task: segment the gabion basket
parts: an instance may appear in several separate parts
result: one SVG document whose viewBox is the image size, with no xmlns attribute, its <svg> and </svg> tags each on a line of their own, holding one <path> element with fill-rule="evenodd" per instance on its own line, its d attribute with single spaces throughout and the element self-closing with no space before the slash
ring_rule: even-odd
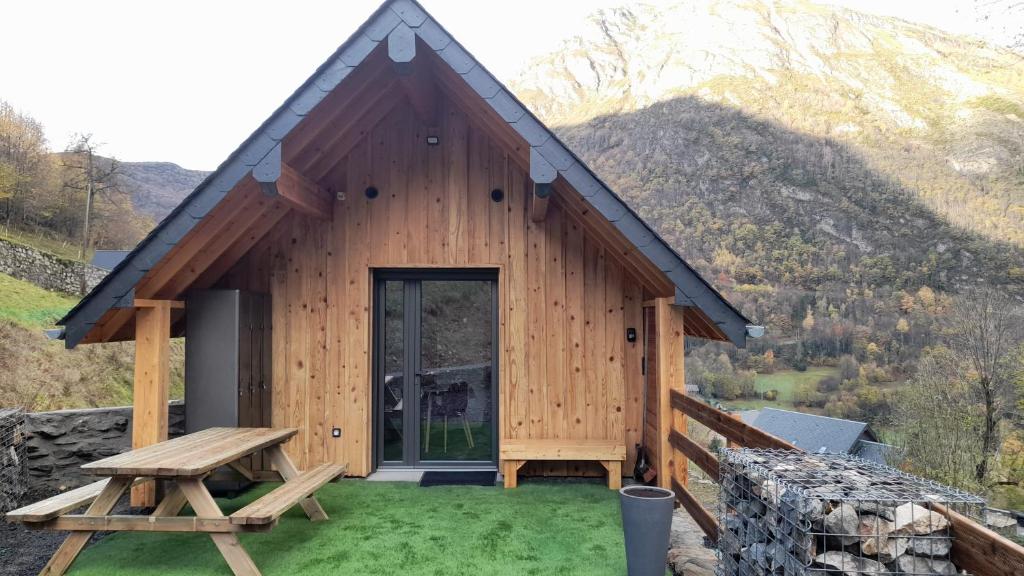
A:
<svg viewBox="0 0 1024 576">
<path fill-rule="evenodd" d="M 718 576 L 818 575 L 857 576 L 864 574 L 949 575 L 961 573 L 950 559 L 952 537 L 948 519 L 934 510 L 936 503 L 973 518 L 979 518 L 986 502 L 982 498 L 847 454 L 832 454 L 766 449 L 726 449 L 720 454 L 719 549 Z"/>
<path fill-rule="evenodd" d="M 0 515 L 13 509 L 17 508 L 26 490 L 25 465 L 26 442 L 24 436 L 24 426 L 25 414 L 22 410 L 14 409 L 0 409 Z"/>
</svg>

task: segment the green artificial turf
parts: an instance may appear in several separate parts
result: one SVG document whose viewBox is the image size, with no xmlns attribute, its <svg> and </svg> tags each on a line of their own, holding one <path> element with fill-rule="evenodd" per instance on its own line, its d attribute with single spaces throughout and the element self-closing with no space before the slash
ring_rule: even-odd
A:
<svg viewBox="0 0 1024 576">
<path fill-rule="evenodd" d="M 241 541 L 265 576 L 300 574 L 365 576 L 548 575 L 620 576 L 626 572 L 617 493 L 598 483 L 547 483 L 526 481 L 518 488 L 452 486 L 421 488 L 414 484 L 345 480 L 322 488 L 317 496 L 330 518 L 327 522 L 311 524 L 298 507 L 288 512 L 272 532 L 240 534 Z M 207 534 L 119 533 L 103 539 L 83 552 L 70 573 L 76 576 L 163 575 L 227 575 L 231 574 Z M 218 501 L 227 514 L 277 485 L 271 483 L 235 500 Z"/>
</svg>

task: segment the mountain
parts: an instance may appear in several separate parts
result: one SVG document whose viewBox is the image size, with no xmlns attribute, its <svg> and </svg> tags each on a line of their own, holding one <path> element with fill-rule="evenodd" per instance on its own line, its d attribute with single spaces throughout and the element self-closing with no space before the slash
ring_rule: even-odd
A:
<svg viewBox="0 0 1024 576">
<path fill-rule="evenodd" d="M 692 262 L 724 286 L 767 285 L 822 291 L 856 287 L 912 290 L 924 285 L 949 291 L 984 282 L 1024 292 L 1024 57 L 1014 52 L 910 22 L 796 0 L 687 0 L 655 6 L 637 4 L 593 13 L 584 32 L 565 41 L 559 49 L 530 63 L 511 88 Z"/>
<path fill-rule="evenodd" d="M 210 173 L 205 171 L 189 170 L 169 162 L 122 162 L 120 166 L 122 180 L 132 193 L 132 197 L 135 208 L 141 213 L 151 216 L 158 222 L 166 215 Z"/>
</svg>

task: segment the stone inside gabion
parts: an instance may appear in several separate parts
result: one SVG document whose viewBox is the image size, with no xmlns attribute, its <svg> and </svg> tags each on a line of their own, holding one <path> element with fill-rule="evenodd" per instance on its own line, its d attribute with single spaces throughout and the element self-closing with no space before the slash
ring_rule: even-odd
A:
<svg viewBox="0 0 1024 576">
<path fill-rule="evenodd" d="M 985 503 L 980 498 L 846 454 L 813 454 L 797 451 L 728 449 L 720 457 L 719 542 L 719 576 L 814 575 L 858 576 L 867 574 L 950 575 L 960 572 L 950 558 L 952 539 L 948 519 L 934 508 L 938 504 L 976 517 Z"/>
</svg>

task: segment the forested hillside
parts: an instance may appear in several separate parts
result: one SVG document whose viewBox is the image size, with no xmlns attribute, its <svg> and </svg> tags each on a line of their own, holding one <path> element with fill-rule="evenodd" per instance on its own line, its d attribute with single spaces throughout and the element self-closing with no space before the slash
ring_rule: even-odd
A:
<svg viewBox="0 0 1024 576">
<path fill-rule="evenodd" d="M 769 337 L 751 347 L 756 355 L 768 350 L 788 365 L 830 361 L 848 354 L 880 368 L 877 378 L 897 381 L 911 372 L 924 347 L 938 343 L 939 322 L 949 307 L 949 296 L 971 286 L 996 286 L 1019 297 L 1024 291 L 1024 59 L 1018 54 L 916 24 L 803 2 L 690 1 L 659 7 L 637 5 L 594 13 L 587 32 L 568 40 L 558 50 L 530 64 L 512 88 L 705 275 L 738 302 L 747 315 L 768 327 Z M 745 352 L 731 352 L 731 361 L 754 367 Z"/>
<path fill-rule="evenodd" d="M 61 143 L 46 142 L 43 123 L 4 102 L 0 93 L 0 234 L 67 256 L 87 258 L 92 249 L 130 249 L 165 215 L 206 176 L 207 172 L 187 170 L 168 162 L 122 162 L 102 156 L 102 146 L 90 135 L 79 135 L 63 149 L 53 149 Z M 86 227 L 86 206 L 89 204 L 88 241 L 83 244 Z M 90 188 L 92 192 L 91 202 L 86 202 Z"/>
<path fill-rule="evenodd" d="M 512 89 L 676 248 L 752 319 L 767 326 L 768 335 L 744 349 L 695 343 L 687 358 L 687 376 L 706 396 L 738 406 L 772 404 L 863 420 L 906 451 L 908 465 L 929 477 L 997 495 L 1005 505 L 1024 506 L 1019 492 L 1007 487 L 1024 479 L 1021 420 L 1024 271 L 1024 56 L 913 23 L 800 1 L 683 0 L 670 6 L 633 4 L 592 14 L 586 31 L 528 65 Z M 969 362 L 985 346 L 999 359 L 987 365 Z M 788 376 L 816 365 L 820 378 Z M 935 426 L 938 416 L 956 425 Z"/>
</svg>

